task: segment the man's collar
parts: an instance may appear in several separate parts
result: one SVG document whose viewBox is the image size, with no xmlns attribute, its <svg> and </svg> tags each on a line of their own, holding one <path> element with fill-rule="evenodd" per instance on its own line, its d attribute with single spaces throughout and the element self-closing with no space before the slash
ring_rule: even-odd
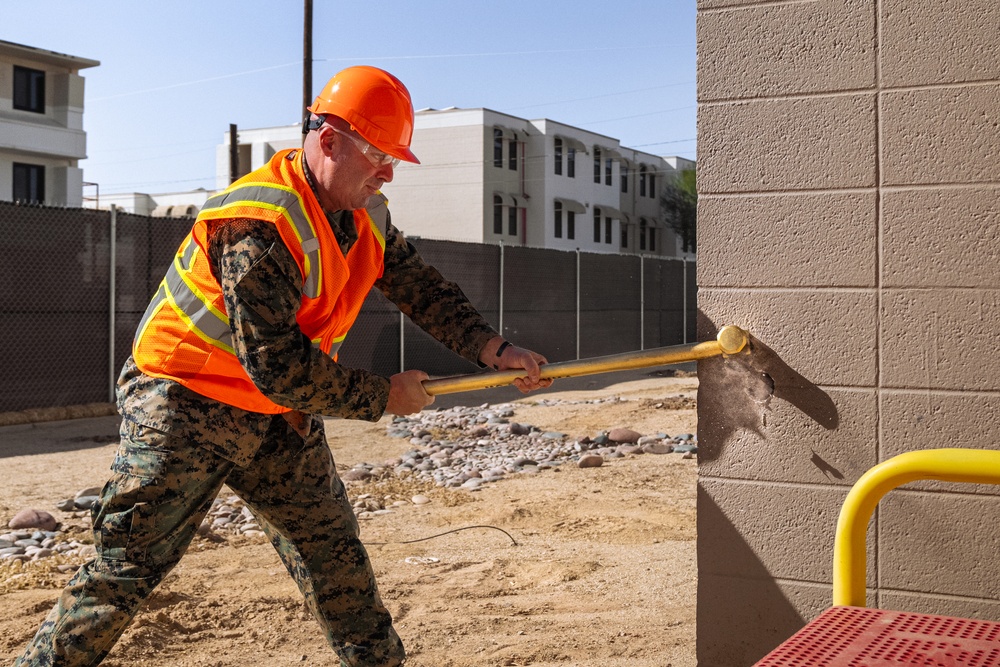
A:
<svg viewBox="0 0 1000 667">
<path fill-rule="evenodd" d="M 302 153 L 302 163 L 304 176 L 318 202 L 321 202 L 318 192 L 316 182 L 306 159 L 305 150 Z M 335 216 L 340 213 L 340 210 L 334 211 L 328 211 L 324 208 L 324 212 L 331 221 Z"/>
<path fill-rule="evenodd" d="M 354 226 L 353 212 L 342 210 L 332 212 L 324 210 L 327 222 L 335 236 L 343 254 L 346 256 L 357 237 L 357 232 Z M 320 201 L 318 196 L 316 183 L 303 153 L 302 158 L 303 173 L 318 203 Z"/>
</svg>

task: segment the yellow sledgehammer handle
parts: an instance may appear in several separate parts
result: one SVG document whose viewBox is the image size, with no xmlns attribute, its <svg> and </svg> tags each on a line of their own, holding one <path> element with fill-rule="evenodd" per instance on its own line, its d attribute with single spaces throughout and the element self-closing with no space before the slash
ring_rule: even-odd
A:
<svg viewBox="0 0 1000 667">
<path fill-rule="evenodd" d="M 580 360 L 546 364 L 541 367 L 540 378 L 562 378 L 688 362 L 715 356 L 737 354 L 746 347 L 749 340 L 747 332 L 737 326 L 724 326 L 719 332 L 716 340 L 692 344 L 664 347 Z M 512 384 L 514 380 L 525 375 L 522 370 L 507 370 L 495 372 L 456 376 L 424 381 L 422 386 L 429 395 L 438 395 L 476 390 Z"/>
</svg>

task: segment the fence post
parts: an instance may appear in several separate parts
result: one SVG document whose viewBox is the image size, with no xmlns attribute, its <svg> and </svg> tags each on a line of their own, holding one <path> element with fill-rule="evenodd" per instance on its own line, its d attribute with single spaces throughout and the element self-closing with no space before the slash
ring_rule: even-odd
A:
<svg viewBox="0 0 1000 667">
<path fill-rule="evenodd" d="M 499 241 L 499 250 L 500 254 L 499 259 L 499 304 L 498 308 L 499 312 L 499 332 L 501 336 L 504 336 L 503 322 L 504 302 L 504 245 L 502 240 Z"/>
<path fill-rule="evenodd" d="M 576 359 L 581 359 L 580 352 L 581 347 L 580 343 L 581 335 L 581 256 L 580 250 L 578 247 L 576 250 Z"/>
<path fill-rule="evenodd" d="M 400 310 L 399 317 L 399 372 L 405 372 L 405 341 L 404 337 L 405 317 L 404 313 Z"/>
<path fill-rule="evenodd" d="M 644 287 L 644 256 L 640 254 L 640 269 L 639 273 L 640 285 L 640 350 L 644 350 L 644 333 L 645 329 L 644 325 L 645 319 L 645 310 L 644 306 L 645 302 Z"/>
<path fill-rule="evenodd" d="M 683 296 L 682 304 L 683 312 L 683 343 L 688 343 L 688 290 L 687 283 L 688 279 L 687 261 L 686 257 L 682 259 L 683 263 L 683 284 L 682 282 Z"/>
<path fill-rule="evenodd" d="M 116 238 L 117 216 L 117 205 L 111 204 L 110 210 L 109 253 L 110 258 L 109 275 L 109 336 L 108 355 L 109 359 L 108 368 L 108 400 L 113 403 L 115 399 L 115 383 L 117 374 L 115 366 L 116 303 Z"/>
</svg>

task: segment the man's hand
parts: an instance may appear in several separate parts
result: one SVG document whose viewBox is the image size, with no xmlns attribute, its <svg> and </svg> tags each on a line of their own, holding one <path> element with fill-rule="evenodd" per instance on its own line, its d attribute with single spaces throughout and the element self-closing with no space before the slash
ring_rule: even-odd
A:
<svg viewBox="0 0 1000 667">
<path fill-rule="evenodd" d="M 522 393 L 526 393 L 551 386 L 553 379 L 540 379 L 540 366 L 548 362 L 545 357 L 532 351 L 509 344 L 504 345 L 505 341 L 498 336 L 490 340 L 484 347 L 480 354 L 479 359 L 482 363 L 497 370 L 511 370 L 522 369 L 526 371 L 526 376 L 515 379 L 513 383 Z M 499 357 L 495 354 L 503 347 Z"/>
<path fill-rule="evenodd" d="M 396 374 L 390 377 L 390 389 L 388 401 L 386 407 L 386 412 L 398 415 L 405 415 L 418 412 L 436 400 L 424 390 L 422 382 L 430 378 L 425 372 L 417 370 L 411 370 Z"/>
</svg>

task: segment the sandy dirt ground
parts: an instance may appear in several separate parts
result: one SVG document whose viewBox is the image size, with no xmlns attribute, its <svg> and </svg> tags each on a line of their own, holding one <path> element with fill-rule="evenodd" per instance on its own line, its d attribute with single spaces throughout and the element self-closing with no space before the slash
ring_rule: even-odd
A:
<svg viewBox="0 0 1000 667">
<path fill-rule="evenodd" d="M 386 489 L 370 483 L 348 483 L 349 494 L 381 493 L 407 500 L 420 492 L 431 498 L 430 504 L 402 506 L 361 522 L 384 600 L 407 647 L 410 667 L 534 666 L 685 667 L 695 666 L 695 461 L 676 454 L 645 454 L 610 460 L 601 467 L 583 469 L 568 463 L 557 469 L 513 476 L 475 491 L 409 486 L 396 480 Z M 220 544 L 200 537 L 147 603 L 104 664 L 165 666 L 338 665 L 271 546 L 259 538 L 229 538 Z M 697 379 L 681 372 L 674 377 L 650 377 L 590 391 L 553 392 L 516 401 L 514 421 L 583 438 L 623 425 L 643 433 L 694 433 Z M 54 453 L 1 457 L 0 517 L 3 527 L 15 512 L 28 506 L 63 516 L 53 505 L 83 488 L 102 484 L 115 447 L 108 438 L 85 447 Z M 67 577 L 49 566 L 13 567 L 0 565 L 0 664 L 10 664 L 47 613 Z M 360 462 L 382 462 L 413 448 L 407 441 L 386 436 L 387 419 L 377 424 L 341 421 L 328 423 L 331 446 L 340 470 Z M 596 405 L 581 401 L 618 395 L 623 401 Z M 404 543 L 468 526 L 495 526 L 460 531 L 417 542 Z M 540 397 L 560 405 L 538 405 Z"/>
</svg>

